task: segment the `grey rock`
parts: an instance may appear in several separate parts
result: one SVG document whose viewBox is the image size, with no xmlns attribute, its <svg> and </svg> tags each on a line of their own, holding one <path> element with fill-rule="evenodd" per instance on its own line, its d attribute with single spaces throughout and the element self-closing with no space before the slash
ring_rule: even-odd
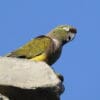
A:
<svg viewBox="0 0 100 100">
<path fill-rule="evenodd" d="M 35 62 L 27 60 L 20 59 L 14 58 L 4 57 L 0 57 L 0 93 L 5 96 L 9 98 L 11 100 L 59 100 L 60 98 L 60 94 L 64 91 L 64 87 L 61 80 L 58 77 L 52 68 L 45 63 L 43 62 Z M 7 100 L 5 99 L 4 99 L 2 100 Z"/>
<path fill-rule="evenodd" d="M 5 95 L 0 94 L 0 100 L 8 100 L 10 99 L 4 96 Z"/>
</svg>

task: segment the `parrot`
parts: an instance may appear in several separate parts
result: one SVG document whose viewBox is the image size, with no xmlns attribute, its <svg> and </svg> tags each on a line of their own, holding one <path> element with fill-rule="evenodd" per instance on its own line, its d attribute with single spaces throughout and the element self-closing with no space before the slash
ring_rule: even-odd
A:
<svg viewBox="0 0 100 100">
<path fill-rule="evenodd" d="M 70 25 L 61 25 L 54 28 L 54 29 L 47 33 L 48 34 L 38 36 L 35 38 L 34 38 L 28 42 L 24 45 L 13 51 L 7 54 L 6 57 L 13 57 L 17 58 L 28 59 L 32 61 L 36 61 L 37 62 L 42 61 L 48 64 L 49 65 L 51 65 L 55 63 L 59 58 L 61 54 L 63 46 L 67 43 L 73 40 L 77 32 L 77 29 Z"/>
</svg>

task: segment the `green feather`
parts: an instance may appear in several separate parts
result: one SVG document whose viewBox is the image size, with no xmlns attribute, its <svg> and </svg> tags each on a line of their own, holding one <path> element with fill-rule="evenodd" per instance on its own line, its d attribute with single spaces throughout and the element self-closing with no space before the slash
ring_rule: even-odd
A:
<svg viewBox="0 0 100 100">
<path fill-rule="evenodd" d="M 14 51 L 7 55 L 9 57 L 15 57 L 22 58 L 26 58 L 30 59 L 43 53 L 45 53 L 52 44 L 52 41 L 49 37 L 45 36 L 40 36 L 32 40 L 20 48 Z"/>
</svg>

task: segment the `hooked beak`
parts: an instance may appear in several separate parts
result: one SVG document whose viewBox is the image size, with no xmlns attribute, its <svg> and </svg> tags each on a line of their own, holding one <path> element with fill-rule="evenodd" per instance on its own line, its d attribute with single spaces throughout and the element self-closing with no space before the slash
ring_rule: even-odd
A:
<svg viewBox="0 0 100 100">
<path fill-rule="evenodd" d="M 71 27 L 70 32 L 76 34 L 77 33 L 77 29 L 73 28 L 72 29 Z"/>
</svg>

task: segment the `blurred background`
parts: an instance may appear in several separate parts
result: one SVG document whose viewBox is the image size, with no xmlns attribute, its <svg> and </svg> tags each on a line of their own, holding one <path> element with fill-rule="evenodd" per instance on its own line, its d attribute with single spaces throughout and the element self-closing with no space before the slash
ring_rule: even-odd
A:
<svg viewBox="0 0 100 100">
<path fill-rule="evenodd" d="M 0 0 L 0 50 L 0 54 L 1 56 L 6 54 L 11 51 L 14 50 L 27 42 L 31 39 L 39 35 L 45 34 L 55 27 L 59 25 L 66 24 L 72 25 L 77 28 L 78 32 L 76 38 L 71 42 L 64 46 L 61 58 L 56 62 L 53 66 L 55 70 L 63 75 L 64 77 L 65 92 L 61 95 L 61 100 L 100 100 L 100 31 L 99 33 L 100 27 L 100 1 L 98 0 L 45 0 Z"/>
</svg>

